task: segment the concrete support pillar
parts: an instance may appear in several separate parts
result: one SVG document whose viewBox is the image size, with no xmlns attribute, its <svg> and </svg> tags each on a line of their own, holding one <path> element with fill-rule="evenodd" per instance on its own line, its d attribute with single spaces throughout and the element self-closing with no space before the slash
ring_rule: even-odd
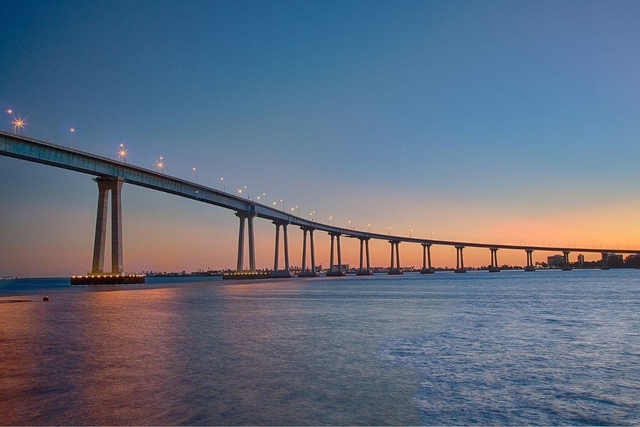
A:
<svg viewBox="0 0 640 427">
<path fill-rule="evenodd" d="M 432 245 L 431 243 L 422 243 L 423 249 L 423 263 L 422 268 L 420 272 L 422 274 L 430 274 L 434 273 L 434 271 L 432 267 L 430 249 Z"/>
<path fill-rule="evenodd" d="M 401 267 L 399 256 L 399 241 L 394 241 L 392 240 L 388 242 L 391 244 L 391 255 L 390 266 L 388 274 L 392 275 L 403 274 Z M 395 255 L 395 264 L 394 261 L 394 253 Z"/>
<path fill-rule="evenodd" d="M 562 271 L 571 271 L 572 269 L 569 257 L 570 252 L 568 251 L 563 251 L 564 259 Z"/>
<path fill-rule="evenodd" d="M 283 229 L 284 249 L 285 267 L 285 271 L 290 271 L 288 243 L 287 225 L 289 225 L 285 223 L 282 225 Z"/>
<path fill-rule="evenodd" d="M 123 274 L 123 253 L 122 230 L 122 214 L 121 191 L 123 183 L 122 179 L 115 180 L 111 191 L 112 207 L 112 274 Z"/>
<path fill-rule="evenodd" d="M 315 276 L 316 275 L 315 260 L 314 239 L 313 236 L 313 228 L 309 230 L 310 239 L 310 243 L 311 261 L 311 271 L 314 275 Z"/>
<path fill-rule="evenodd" d="M 254 228 L 253 223 L 254 215 L 252 214 L 247 217 L 248 223 L 248 234 L 249 252 L 250 272 L 256 272 L 255 253 L 255 249 Z"/>
<path fill-rule="evenodd" d="M 254 214 L 240 211 L 235 213 L 239 220 L 238 248 L 236 272 L 240 272 L 244 270 L 244 258 L 245 226 L 245 220 L 248 226 L 249 263 L 251 272 L 256 272 L 255 261 L 254 229 L 253 224 Z"/>
<path fill-rule="evenodd" d="M 338 271 L 341 272 L 342 272 L 342 267 L 341 248 L 340 239 L 340 235 L 339 233 L 336 237 L 337 252 L 338 264 Z"/>
<path fill-rule="evenodd" d="M 524 270 L 527 271 L 535 271 L 535 267 L 533 263 L 532 256 L 533 250 L 529 249 L 526 249 L 527 264 Z"/>
<path fill-rule="evenodd" d="M 302 273 L 306 272 L 307 268 L 306 262 L 307 236 L 307 231 L 309 231 L 305 228 L 302 228 L 303 232 L 303 243 L 302 256 L 301 269 L 301 273 Z"/>
<path fill-rule="evenodd" d="M 495 248 L 490 248 L 491 256 L 491 262 L 489 268 L 489 272 L 500 272 L 497 256 L 498 248 L 493 247 Z"/>
<path fill-rule="evenodd" d="M 244 243 L 245 237 L 244 239 L 245 226 L 246 214 L 243 212 L 237 212 L 236 215 L 239 219 L 239 229 L 238 240 L 237 257 L 237 261 L 236 272 L 242 272 L 243 270 Z"/>
<path fill-rule="evenodd" d="M 460 245 L 456 245 L 457 257 L 455 273 L 465 273 L 466 271 L 465 266 L 464 268 L 463 252 L 464 246 Z"/>
<path fill-rule="evenodd" d="M 274 263 L 273 272 L 275 272 L 278 270 L 279 260 L 279 236 L 280 224 L 281 223 L 275 222 L 274 223 L 276 227 L 275 242 L 275 246 Z"/>
<path fill-rule="evenodd" d="M 359 268 L 356 274 L 359 275 L 370 275 L 372 274 L 370 266 L 369 249 L 369 238 L 359 238 L 360 242 L 360 261 Z M 365 247 L 366 249 L 366 268 L 365 270 L 364 263 Z"/>
<path fill-rule="evenodd" d="M 104 259 L 106 240 L 108 206 L 108 194 L 110 190 L 109 181 L 103 178 L 96 178 L 95 181 L 97 182 L 99 191 L 98 200 L 96 224 L 93 257 L 91 274 L 98 274 L 103 273 Z"/>
<path fill-rule="evenodd" d="M 331 238 L 330 253 L 330 262 L 329 271 L 331 272 L 333 271 L 334 261 L 334 249 L 335 251 L 334 245 L 335 235 L 331 233 L 330 234 Z"/>
<path fill-rule="evenodd" d="M 330 232 L 331 242 L 330 267 L 327 272 L 327 276 L 342 276 L 346 274 L 346 273 L 342 271 L 342 264 L 341 251 L 340 238 L 341 234 L 336 232 Z M 337 268 L 334 269 L 334 249 L 337 250 Z M 335 239 L 335 245 L 333 244 Z"/>
<path fill-rule="evenodd" d="M 602 252 L 601 255 L 602 257 L 601 270 L 608 270 L 610 269 L 609 264 L 609 254 L 605 252 Z"/>
<path fill-rule="evenodd" d="M 315 268 L 315 256 L 313 236 L 313 229 L 308 227 L 300 227 L 303 231 L 303 242 L 302 261 L 302 265 L 301 270 L 298 274 L 299 277 L 316 277 L 317 275 Z M 311 260 L 311 267 L 309 268 L 307 264 L 307 232 L 309 235 L 310 246 Z"/>
<path fill-rule="evenodd" d="M 106 235 L 108 208 L 108 194 L 111 190 L 111 202 L 112 214 L 111 218 L 112 248 L 112 270 L 111 274 L 123 274 L 123 268 L 122 216 L 121 190 L 124 181 L 120 178 L 114 177 L 101 177 L 95 179 L 98 185 L 99 192 L 98 201 L 95 238 L 91 274 L 102 274 L 104 271 L 104 258 L 106 243 Z"/>
<path fill-rule="evenodd" d="M 370 257 L 369 246 L 369 240 L 368 237 L 365 241 L 366 251 L 366 256 L 367 272 L 371 273 Z"/>
<path fill-rule="evenodd" d="M 288 278 L 292 277 L 290 272 L 289 257 L 288 246 L 287 223 L 279 221 L 273 221 L 273 223 L 276 227 L 276 239 L 275 244 L 274 263 L 274 267 L 270 277 L 281 278 Z M 284 261 L 285 265 L 283 270 L 279 270 L 279 234 L 281 225 L 283 230 L 283 239 L 284 257 Z"/>
<path fill-rule="evenodd" d="M 391 251 L 390 256 L 390 273 L 393 269 L 394 271 L 394 243 L 395 242 L 391 241 L 389 242 L 391 246 L 390 247 Z"/>
</svg>

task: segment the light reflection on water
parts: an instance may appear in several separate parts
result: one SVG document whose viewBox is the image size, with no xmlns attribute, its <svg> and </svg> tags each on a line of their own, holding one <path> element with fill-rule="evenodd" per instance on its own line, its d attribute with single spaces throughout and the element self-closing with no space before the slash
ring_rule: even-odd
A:
<svg viewBox="0 0 640 427">
<path fill-rule="evenodd" d="M 57 282 L 1 284 L 0 297 L 19 296 L 34 300 L 28 303 L 0 304 L 0 424 L 226 424 L 313 425 L 322 424 L 439 424 L 636 424 L 640 421 L 639 332 L 640 275 L 637 271 L 523 272 L 417 275 L 275 280 L 247 282 L 152 280 L 147 286 L 71 287 Z M 49 303 L 40 301 L 43 291 L 51 295 Z"/>
</svg>

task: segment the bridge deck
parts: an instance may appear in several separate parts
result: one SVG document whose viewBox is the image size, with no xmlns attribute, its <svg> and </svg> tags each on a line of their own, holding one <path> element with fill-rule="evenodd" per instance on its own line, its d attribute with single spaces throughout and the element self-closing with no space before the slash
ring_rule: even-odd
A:
<svg viewBox="0 0 640 427">
<path fill-rule="evenodd" d="M 0 130 L 0 155 L 74 171 L 98 177 L 120 177 L 127 183 L 214 205 L 239 212 L 252 213 L 261 218 L 343 235 L 347 237 L 424 244 L 486 248 L 561 252 L 610 253 L 620 253 L 633 254 L 640 253 L 639 249 L 627 250 L 600 248 L 570 248 L 559 246 L 552 247 L 521 245 L 494 244 L 401 237 L 347 229 L 319 223 L 295 216 L 261 204 L 218 190 L 155 171 L 56 144 L 6 132 Z"/>
</svg>

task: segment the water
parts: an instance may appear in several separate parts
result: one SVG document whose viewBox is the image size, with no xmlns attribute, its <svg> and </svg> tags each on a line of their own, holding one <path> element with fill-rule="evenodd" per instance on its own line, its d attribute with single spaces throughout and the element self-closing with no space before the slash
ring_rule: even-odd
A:
<svg viewBox="0 0 640 427">
<path fill-rule="evenodd" d="M 0 281 L 0 301 L 28 299 L 32 302 L 0 303 L 0 424 L 182 425 L 186 424 L 319 425 L 410 425 L 636 425 L 640 423 L 640 273 L 636 270 L 554 271 L 416 275 L 302 279 L 232 282 L 195 279 L 150 279 L 146 286 L 71 287 L 61 280 Z"/>
</svg>

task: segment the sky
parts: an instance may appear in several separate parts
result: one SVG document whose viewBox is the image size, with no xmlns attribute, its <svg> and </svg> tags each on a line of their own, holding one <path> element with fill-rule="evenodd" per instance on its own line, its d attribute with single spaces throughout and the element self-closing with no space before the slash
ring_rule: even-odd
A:
<svg viewBox="0 0 640 427">
<path fill-rule="evenodd" d="M 46 1 L 0 2 L 0 107 L 26 119 L 25 135 L 116 159 L 120 142 L 128 148 L 127 162 L 152 169 L 162 155 L 169 174 L 233 193 L 240 189 L 253 201 L 258 196 L 307 218 L 314 212 L 316 221 L 380 233 L 447 240 L 546 246 L 640 248 L 638 179 L 640 91 L 640 2 L 634 1 L 172 1 Z M 86 273 L 91 267 L 98 188 L 90 176 L 0 156 L 0 276 L 61 276 Z M 124 265 L 126 272 L 235 268 L 238 222 L 233 212 L 125 184 L 123 191 Z M 275 235 L 273 223 L 256 219 L 257 267 L 272 267 Z M 423 249 L 418 245 L 400 244 L 401 265 L 421 267 Z M 302 231 L 289 229 L 291 265 L 301 265 Z M 389 266 L 389 243 L 371 242 L 372 265 Z M 434 266 L 455 266 L 455 248 L 434 247 Z M 466 248 L 465 263 L 471 266 L 488 265 L 489 250 Z M 330 238 L 325 233 L 316 235 L 317 263 L 328 265 Z M 358 241 L 343 238 L 343 262 L 358 265 Z M 499 251 L 499 263 L 526 264 L 524 251 Z M 0 130 L 12 131 L 10 115 L 0 116 Z M 541 261 L 553 253 L 535 252 L 533 261 Z"/>
</svg>

